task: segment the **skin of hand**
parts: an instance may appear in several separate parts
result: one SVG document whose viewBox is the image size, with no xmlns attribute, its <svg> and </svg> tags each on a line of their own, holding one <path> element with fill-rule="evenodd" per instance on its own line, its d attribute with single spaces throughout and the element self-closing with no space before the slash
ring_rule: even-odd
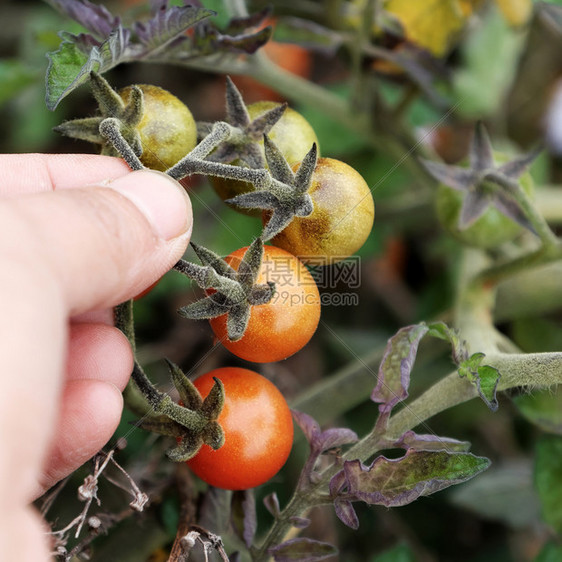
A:
<svg viewBox="0 0 562 562">
<path fill-rule="evenodd" d="M 110 439 L 118 424 L 122 409 L 122 394 L 134 364 L 131 348 L 124 335 L 112 325 L 112 307 L 136 295 L 169 270 L 183 254 L 191 236 L 192 214 L 189 199 L 181 185 L 162 173 L 150 171 L 131 172 L 121 160 L 104 156 L 27 154 L 23 155 L 0 155 L 0 347 L 2 391 L 0 397 L 0 560 L 38 561 L 49 560 L 49 542 L 46 527 L 29 502 L 92 457 Z"/>
</svg>

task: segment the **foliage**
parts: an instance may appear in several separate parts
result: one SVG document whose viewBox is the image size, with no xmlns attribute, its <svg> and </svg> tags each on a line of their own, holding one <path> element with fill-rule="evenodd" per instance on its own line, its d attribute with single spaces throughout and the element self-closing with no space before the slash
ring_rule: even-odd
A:
<svg viewBox="0 0 562 562">
<path fill-rule="evenodd" d="M 0 111 L 14 120 L 4 136 L 5 147 L 64 152 L 89 149 L 50 132 L 63 119 L 68 130 L 88 124 L 92 138 L 122 156 L 133 169 L 147 166 L 135 128 L 144 112 L 142 88 L 131 89 L 131 101 L 114 112 L 104 100 L 118 97 L 113 90 L 150 79 L 186 102 L 197 121 L 198 144 L 182 150 L 181 160 L 161 168 L 189 188 L 196 222 L 194 249 L 202 266 L 182 259 L 148 296 L 116 308 L 116 323 L 137 346 L 135 372 L 124 397 L 129 410 L 115 436 L 128 438 L 94 460 L 94 471 L 80 473 L 45 502 L 43 510 L 54 529 L 61 561 L 83 552 L 93 560 L 202 559 L 201 546 L 225 560 L 275 561 L 336 559 L 405 562 L 415 560 L 558 560 L 562 519 L 560 385 L 562 374 L 559 330 L 562 203 L 559 187 L 561 144 L 554 133 L 559 122 L 562 27 L 561 3 L 484 0 L 358 0 L 304 3 L 221 0 L 200 2 L 47 0 L 51 8 L 32 6 L 43 26 L 0 52 Z M 222 366 L 247 366 L 213 341 L 206 323 L 191 320 L 225 316 L 224 341 L 242 340 L 254 309 L 282 296 L 281 284 L 258 280 L 264 241 L 275 241 L 288 225 L 319 233 L 312 187 L 318 156 L 317 144 L 307 146 L 302 164 L 290 162 L 270 132 L 286 110 L 283 103 L 271 105 L 266 112 L 251 116 L 236 75 L 252 78 L 277 92 L 311 123 L 325 159 L 341 158 L 363 176 L 378 206 L 375 226 L 357 255 L 309 260 L 307 274 L 319 288 L 323 319 L 309 343 L 291 358 L 259 367 L 285 394 L 299 429 L 288 465 L 269 483 L 256 489 L 232 492 L 206 486 L 177 461 L 193 458 L 204 443 L 220 450 L 224 437 L 219 417 L 226 398 L 220 381 L 204 400 L 190 381 L 195 374 Z M 275 42 L 300 44 L 313 59 L 313 77 L 300 77 L 283 70 L 265 54 L 275 24 Z M 244 182 L 249 191 L 233 201 L 262 215 L 262 220 L 246 216 L 218 200 L 207 180 L 211 177 Z M 448 232 L 439 227 L 435 205 L 445 185 L 459 197 Z M 114 476 L 106 473 L 116 456 L 123 465 L 134 507 L 113 491 Z M 491 209 L 512 225 L 508 236 L 498 220 L 493 235 L 483 231 L 479 222 Z M 96 509 L 91 497 L 77 506 L 73 490 L 93 481 L 101 503 Z M 220 257 L 249 246 L 237 271 Z M 98 114 L 84 84 L 103 85 Z M 462 246 L 464 232 L 480 228 L 477 247 Z M 34 105 L 46 75 L 46 110 Z M 144 532 L 135 534 L 131 515 L 139 510 Z M 534 198 L 524 189 L 529 173 L 537 183 Z M 37 60 L 47 52 L 49 60 L 39 73 Z M 35 126 L 25 133 L 28 106 Z M 471 545 L 465 527 L 474 531 Z"/>
</svg>

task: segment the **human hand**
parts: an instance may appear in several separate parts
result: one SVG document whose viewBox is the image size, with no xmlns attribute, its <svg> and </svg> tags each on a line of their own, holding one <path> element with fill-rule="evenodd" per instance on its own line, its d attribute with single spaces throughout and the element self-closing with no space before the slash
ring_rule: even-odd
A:
<svg viewBox="0 0 562 562">
<path fill-rule="evenodd" d="M 104 156 L 36 155 L 0 155 L 0 335 L 0 364 L 3 372 L 0 405 L 0 560 L 38 561 L 48 559 L 48 548 L 40 518 L 28 505 L 31 500 L 93 456 L 111 437 L 121 417 L 122 393 L 134 365 L 131 347 L 123 334 L 112 325 L 111 307 L 133 297 L 169 270 L 185 251 L 191 233 L 192 217 L 188 196 L 177 182 L 158 172 L 131 172 L 121 160 Z"/>
</svg>

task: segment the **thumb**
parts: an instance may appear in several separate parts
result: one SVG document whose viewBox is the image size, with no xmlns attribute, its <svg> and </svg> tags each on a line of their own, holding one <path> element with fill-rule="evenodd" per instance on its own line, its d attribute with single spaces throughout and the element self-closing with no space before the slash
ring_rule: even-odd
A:
<svg viewBox="0 0 562 562">
<path fill-rule="evenodd" d="M 179 183 L 162 173 L 145 170 L 130 173 L 103 185 L 41 193 L 0 202 L 0 223 L 7 228 L 9 242 L 0 241 L 0 252 L 30 266 L 31 274 L 43 279 L 45 273 L 60 289 L 62 299 L 69 315 L 112 306 L 130 298 L 164 274 L 182 255 L 188 245 L 192 224 L 192 211 L 188 196 Z"/>
</svg>

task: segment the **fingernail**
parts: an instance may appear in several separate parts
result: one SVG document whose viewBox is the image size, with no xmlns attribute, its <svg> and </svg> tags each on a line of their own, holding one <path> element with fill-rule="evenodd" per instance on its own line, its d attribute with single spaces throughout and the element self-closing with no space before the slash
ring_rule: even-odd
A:
<svg viewBox="0 0 562 562">
<path fill-rule="evenodd" d="M 192 221 L 192 210 L 189 198 L 183 187 L 173 179 L 160 172 L 149 170 L 141 170 L 132 172 L 113 181 L 107 186 L 117 191 L 132 201 L 148 220 L 157 236 L 167 241 L 187 233 L 191 229 Z"/>
</svg>

